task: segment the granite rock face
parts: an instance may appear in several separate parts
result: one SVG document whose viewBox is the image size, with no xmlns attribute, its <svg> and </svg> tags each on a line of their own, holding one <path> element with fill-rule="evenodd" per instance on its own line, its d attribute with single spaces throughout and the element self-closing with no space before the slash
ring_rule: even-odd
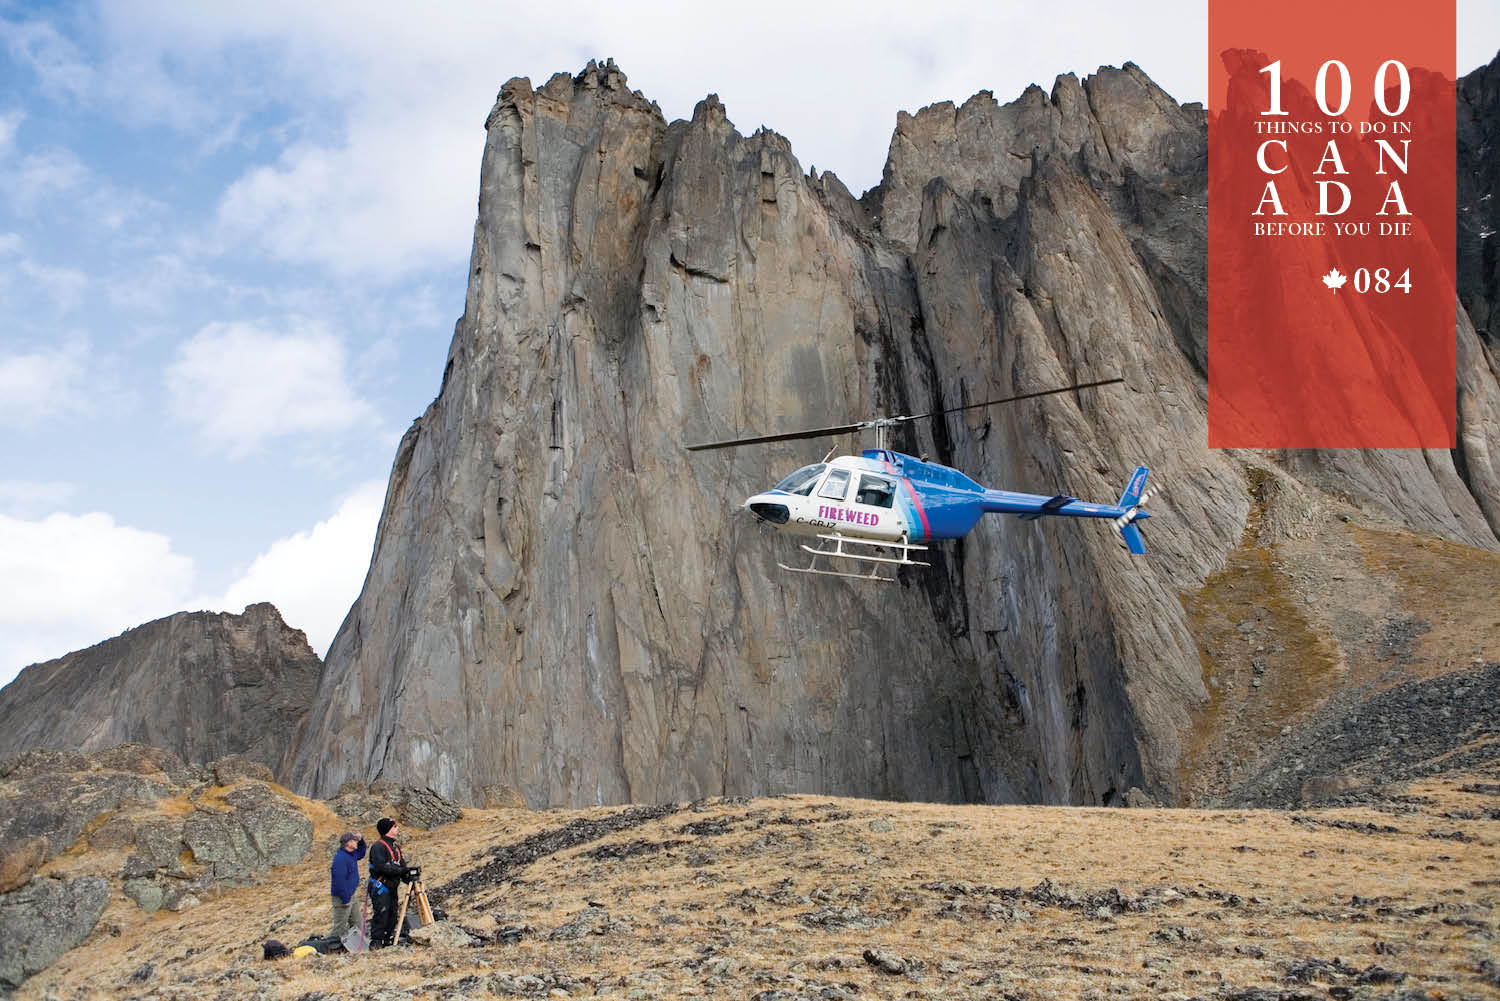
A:
<svg viewBox="0 0 1500 1001">
<path fill-rule="evenodd" d="M 99 818 L 118 810 L 123 804 L 148 803 L 170 795 L 170 786 L 159 778 L 112 772 L 61 771 L 34 775 L 18 781 L 0 782 L 0 844 L 11 845 L 23 839 L 40 838 L 45 842 L 45 858 L 50 859 L 65 851 Z"/>
<path fill-rule="evenodd" d="M 341 817 L 349 818 L 361 827 L 373 828 L 382 817 L 394 818 L 405 828 L 417 828 L 425 830 L 455 822 L 463 817 L 462 810 L 454 803 L 430 790 L 399 787 L 384 781 L 368 785 L 351 781 L 340 788 L 337 795 L 327 801 L 329 807 Z"/>
<path fill-rule="evenodd" d="M 1460 322 L 1461 437 L 1455 452 L 1240 454 L 1206 449 L 1206 123 L 1201 107 L 1179 105 L 1130 64 L 998 105 L 988 94 L 900 117 L 881 186 L 856 201 L 833 174 L 805 175 L 784 139 L 769 130 L 741 136 L 715 96 L 670 125 L 611 63 L 545 83 L 507 82 L 489 118 L 466 310 L 456 329 L 438 397 L 399 444 L 367 585 L 332 645 L 315 705 L 299 733 L 289 773 L 298 790 L 327 797 L 347 781 L 387 780 L 475 803 L 517 797 L 536 807 L 806 791 L 907 799 L 1115 803 L 1132 787 L 1168 803 L 1191 709 L 1206 696 L 1180 593 L 1197 588 L 1241 540 L 1250 508 L 1246 465 L 1272 463 L 1311 497 L 1325 490 L 1415 530 L 1493 549 L 1500 520 L 1495 434 L 1500 402 L 1491 355 L 1465 315 Z M 829 449 L 873 446 L 841 439 L 689 455 L 683 443 L 945 408 L 1118 373 L 1125 384 L 917 423 L 890 444 L 960 468 L 987 485 L 1112 501 L 1138 461 L 1169 490 L 1147 533 L 1155 558 L 1132 561 L 1107 525 L 986 519 L 966 540 L 934 547 L 933 568 L 886 587 L 781 574 L 796 548 L 735 513 L 740 501 Z"/>
<path fill-rule="evenodd" d="M 72 880 L 47 878 L 33 880 L 23 888 L 0 896 L 0 927 L 5 931 L 0 937 L 0 992 L 6 996 L 30 976 L 44 969 L 64 953 L 81 943 L 92 931 L 110 898 L 107 881 L 98 877 L 87 876 Z"/>
<path fill-rule="evenodd" d="M 224 798 L 227 810 L 200 807 L 187 818 L 181 834 L 181 842 L 190 851 L 195 862 L 209 865 L 214 882 L 235 884 L 274 867 L 294 864 L 303 860 L 312 844 L 313 821 L 265 784 L 246 781 L 236 786 Z"/>
<path fill-rule="evenodd" d="M 1477 331 L 1492 351 L 1500 344 L 1500 246 L 1495 245 L 1500 231 L 1500 208 L 1495 197 L 1500 191 L 1500 54 L 1494 61 L 1459 80 L 1457 117 L 1459 170 L 1458 179 L 1458 256 L 1460 301 Z"/>
<path fill-rule="evenodd" d="M 322 667 L 302 632 L 286 625 L 273 605 L 264 603 L 248 606 L 241 615 L 187 611 L 148 623 L 93 647 L 26 668 L 0 691 L 0 759 L 34 749 L 93 751 L 129 743 L 151 745 L 191 764 L 206 764 L 233 753 L 279 770 L 295 729 L 312 699 Z"/>
<path fill-rule="evenodd" d="M 24 886 L 48 857 L 49 841 L 45 836 L 33 835 L 10 843 L 0 849 L 0 895 Z"/>
<path fill-rule="evenodd" d="M 313 824 L 300 807 L 259 777 L 235 777 L 224 786 L 216 785 L 212 770 L 200 772 L 155 749 L 127 745 L 92 754 L 36 752 L 0 762 L 0 844 L 8 849 L 0 858 L 0 871 L 30 872 L 78 844 L 97 851 L 127 850 L 121 875 L 127 878 L 158 876 L 199 879 L 196 889 L 243 879 L 273 867 L 300 862 L 311 845 Z M 176 808 L 158 809 L 167 800 L 177 800 Z M 183 801 L 192 809 L 184 814 Z"/>
</svg>

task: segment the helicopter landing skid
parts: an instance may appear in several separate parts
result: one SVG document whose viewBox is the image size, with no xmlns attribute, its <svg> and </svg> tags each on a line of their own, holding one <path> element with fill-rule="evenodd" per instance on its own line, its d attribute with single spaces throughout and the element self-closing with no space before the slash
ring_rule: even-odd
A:
<svg viewBox="0 0 1500 1001">
<path fill-rule="evenodd" d="M 912 552 L 925 552 L 928 547 L 908 543 L 904 534 L 901 541 L 881 541 L 855 538 L 836 533 L 818 535 L 819 539 L 834 542 L 834 549 L 828 550 L 803 544 L 800 548 L 813 555 L 808 567 L 794 567 L 778 562 L 780 568 L 789 572 L 836 576 L 868 581 L 895 582 L 894 569 L 890 577 L 880 573 L 882 565 L 930 567 L 930 563 L 909 559 Z M 852 561 L 872 564 L 868 573 L 857 573 L 816 567 L 818 556 Z M 882 549 L 899 550 L 901 558 L 891 558 L 856 552 L 845 551 L 845 544 Z"/>
</svg>

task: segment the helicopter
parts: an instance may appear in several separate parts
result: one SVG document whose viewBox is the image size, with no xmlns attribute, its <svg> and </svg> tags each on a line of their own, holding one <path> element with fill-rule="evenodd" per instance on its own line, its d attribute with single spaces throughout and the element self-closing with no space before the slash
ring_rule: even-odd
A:
<svg viewBox="0 0 1500 1001">
<path fill-rule="evenodd" d="M 1116 504 L 1089 503 L 1064 493 L 1049 496 L 985 488 L 957 469 L 887 448 L 888 430 L 896 425 L 958 412 L 1121 383 L 1121 377 L 1026 393 L 925 414 L 877 418 L 843 425 L 687 445 L 687 451 L 702 451 L 793 440 L 833 436 L 874 429 L 877 447 L 864 449 L 859 456 L 827 454 L 823 461 L 798 468 L 770 489 L 747 498 L 742 504 L 764 528 L 819 541 L 800 545 L 812 558 L 806 568 L 777 563 L 785 571 L 894 583 L 896 566 L 930 567 L 931 563 L 911 557 L 931 548 L 921 543 L 964 538 L 986 513 L 1016 514 L 1023 520 L 1057 517 L 1109 519 L 1132 555 L 1146 555 L 1145 543 L 1136 522 L 1151 517 L 1143 506 L 1157 490 L 1145 491 L 1149 467 L 1137 466 Z M 838 566 L 869 567 L 867 572 L 851 572 Z M 826 568 L 818 566 L 820 557 L 829 561 Z"/>
</svg>

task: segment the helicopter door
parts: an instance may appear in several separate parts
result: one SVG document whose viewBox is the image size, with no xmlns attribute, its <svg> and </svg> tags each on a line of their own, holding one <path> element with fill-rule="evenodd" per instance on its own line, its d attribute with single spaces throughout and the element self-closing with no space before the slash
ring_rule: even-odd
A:
<svg viewBox="0 0 1500 1001">
<path fill-rule="evenodd" d="M 850 502 L 854 524 L 859 526 L 858 535 L 897 538 L 902 534 L 905 528 L 904 520 L 898 511 L 893 510 L 897 486 L 894 478 L 876 474 L 860 474 Z"/>
<path fill-rule="evenodd" d="M 868 507 L 887 510 L 892 508 L 895 496 L 895 483 L 887 477 L 875 475 L 866 474 L 861 476 L 858 491 L 855 498 L 856 503 Z"/>
</svg>

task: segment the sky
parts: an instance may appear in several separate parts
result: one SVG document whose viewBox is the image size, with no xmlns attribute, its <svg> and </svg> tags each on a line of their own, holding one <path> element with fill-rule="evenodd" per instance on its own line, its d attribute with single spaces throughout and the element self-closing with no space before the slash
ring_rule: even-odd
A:
<svg viewBox="0 0 1500 1001">
<path fill-rule="evenodd" d="M 0 0 L 0 686 L 26 665 L 85 647 L 152 619 L 184 610 L 240 611 L 251 602 L 271 600 L 322 656 L 363 583 L 395 445 L 437 392 L 454 324 L 462 312 L 487 114 L 506 79 L 578 72 L 591 59 L 611 58 L 669 119 L 688 117 L 705 94 L 718 93 L 741 133 L 765 125 L 788 137 L 804 169 L 834 170 L 856 194 L 878 182 L 897 112 L 990 89 L 1002 103 L 1061 74 L 1134 61 L 1181 102 L 1205 99 L 1207 5 L 1182 2 L 799 3 L 623 5 L 267 0 L 242 5 L 140 1 L 45 4 Z M 1459 72 L 1487 63 L 1500 47 L 1500 4 L 1463 0 L 1459 4 Z"/>
</svg>

